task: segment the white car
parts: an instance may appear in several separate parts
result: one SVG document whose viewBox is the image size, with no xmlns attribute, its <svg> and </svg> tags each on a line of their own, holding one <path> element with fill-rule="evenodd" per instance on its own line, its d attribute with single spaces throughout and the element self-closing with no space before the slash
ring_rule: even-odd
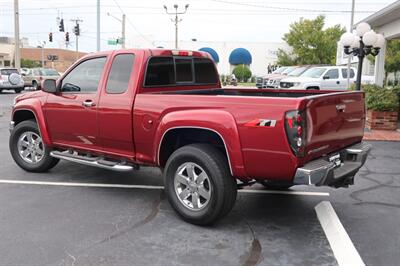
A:
<svg viewBox="0 0 400 266">
<path fill-rule="evenodd" d="M 311 89 L 322 90 L 345 90 L 348 88 L 347 81 L 347 66 L 325 66 L 321 67 L 314 67 L 307 70 L 304 73 L 297 77 L 291 77 L 280 80 L 280 88 L 285 89 L 298 89 L 307 90 Z M 356 69 L 352 67 L 350 70 L 350 84 L 354 83 L 356 76 Z"/>
</svg>

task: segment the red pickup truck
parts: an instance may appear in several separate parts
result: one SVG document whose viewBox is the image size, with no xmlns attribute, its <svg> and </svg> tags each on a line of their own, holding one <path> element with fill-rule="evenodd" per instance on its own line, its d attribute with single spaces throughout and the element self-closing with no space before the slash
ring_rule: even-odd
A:
<svg viewBox="0 0 400 266">
<path fill-rule="evenodd" d="M 88 55 L 72 65 L 58 81 L 44 80 L 41 91 L 26 93 L 17 97 L 13 107 L 9 146 L 13 158 L 20 167 L 30 172 L 42 172 L 51 169 L 61 159 L 92 166 L 118 171 L 131 171 L 143 165 L 160 167 L 163 171 L 166 194 L 172 206 L 184 220 L 197 224 L 209 224 L 226 215 L 233 208 L 238 188 L 257 182 L 269 188 L 285 188 L 299 184 L 340 187 L 353 184 L 354 176 L 365 161 L 371 146 L 362 142 L 365 118 L 364 96 L 363 92 L 347 92 L 234 89 L 222 89 L 214 62 L 205 52 L 152 49 L 103 52 Z"/>
</svg>

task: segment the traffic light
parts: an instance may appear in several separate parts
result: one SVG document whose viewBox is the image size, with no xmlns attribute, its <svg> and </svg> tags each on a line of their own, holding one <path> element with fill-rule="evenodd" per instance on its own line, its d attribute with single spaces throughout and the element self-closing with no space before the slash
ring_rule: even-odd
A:
<svg viewBox="0 0 400 266">
<path fill-rule="evenodd" d="M 61 19 L 59 25 L 59 30 L 60 32 L 64 32 L 64 21 L 65 20 Z"/>
<path fill-rule="evenodd" d="M 49 42 L 52 42 L 53 40 L 53 35 L 50 31 L 49 36 Z"/>
<path fill-rule="evenodd" d="M 80 30 L 78 22 L 74 28 L 74 32 L 76 36 L 79 36 L 80 34 Z"/>
<path fill-rule="evenodd" d="M 65 35 L 65 41 L 68 42 L 69 42 L 69 32 L 66 32 Z"/>
</svg>

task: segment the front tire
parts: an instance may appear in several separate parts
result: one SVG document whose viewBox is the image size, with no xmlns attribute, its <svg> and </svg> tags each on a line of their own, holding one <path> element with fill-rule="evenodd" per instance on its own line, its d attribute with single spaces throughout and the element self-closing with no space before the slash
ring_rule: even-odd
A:
<svg viewBox="0 0 400 266">
<path fill-rule="evenodd" d="M 208 225 L 223 217 L 232 209 L 236 199 L 237 191 L 237 187 L 235 179 L 231 176 L 226 158 L 219 150 L 212 146 L 207 144 L 192 144 L 180 148 L 173 153 L 168 160 L 164 172 L 164 177 L 166 194 L 171 205 L 176 212 L 186 221 L 193 224 L 202 225 Z"/>
<path fill-rule="evenodd" d="M 50 149 L 43 143 L 38 126 L 36 122 L 32 120 L 28 120 L 18 123 L 11 133 L 9 141 L 9 146 L 11 154 L 14 160 L 20 167 L 29 172 L 44 172 L 54 167 L 60 160 L 50 156 Z"/>
<path fill-rule="evenodd" d="M 40 87 L 38 83 L 39 82 L 33 81 L 32 84 L 33 89 L 36 90 L 40 90 Z"/>
</svg>

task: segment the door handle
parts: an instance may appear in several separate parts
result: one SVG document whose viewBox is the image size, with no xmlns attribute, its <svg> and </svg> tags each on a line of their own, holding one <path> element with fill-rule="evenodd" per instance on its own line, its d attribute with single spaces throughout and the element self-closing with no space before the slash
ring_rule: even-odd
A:
<svg viewBox="0 0 400 266">
<path fill-rule="evenodd" d="M 87 107 L 91 107 L 95 106 L 95 103 L 91 100 L 85 100 L 82 104 L 82 106 Z"/>
</svg>

